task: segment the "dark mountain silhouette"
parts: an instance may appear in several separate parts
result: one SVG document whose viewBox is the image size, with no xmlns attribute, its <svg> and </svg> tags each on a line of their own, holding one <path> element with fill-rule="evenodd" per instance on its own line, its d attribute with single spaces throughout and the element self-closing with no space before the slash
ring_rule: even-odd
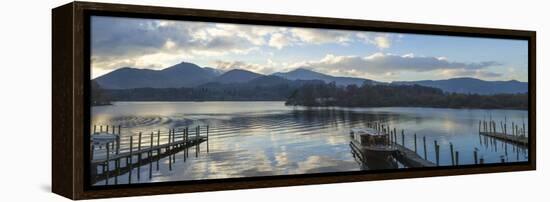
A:
<svg viewBox="0 0 550 202">
<path fill-rule="evenodd" d="M 240 69 L 235 69 L 225 72 L 214 68 L 206 67 L 200 67 L 194 64 L 184 62 L 162 70 L 139 69 L 126 67 L 118 69 L 112 72 L 97 78 L 93 80 L 104 89 L 124 89 L 147 88 L 192 88 L 205 85 L 215 85 L 212 83 L 225 84 L 240 83 L 239 87 L 243 88 L 246 85 L 261 86 L 272 85 L 287 85 L 291 81 L 322 81 L 326 83 L 334 82 L 338 86 L 356 85 L 359 87 L 365 84 L 390 85 L 412 85 L 416 84 L 422 86 L 438 88 L 446 92 L 461 93 L 491 94 L 508 93 L 523 93 L 527 92 L 528 86 L 526 82 L 521 82 L 513 80 L 509 81 L 487 81 L 471 78 L 457 78 L 442 80 L 402 81 L 396 81 L 389 83 L 379 82 L 367 79 L 348 77 L 340 77 L 327 75 L 303 68 L 299 68 L 289 72 L 280 72 L 267 76 L 249 71 Z M 292 84 L 298 84 L 301 82 L 295 82 Z"/>
<path fill-rule="evenodd" d="M 194 64 L 182 62 L 171 67 L 160 70 L 140 69 L 127 67 L 121 68 L 95 79 L 94 80 L 105 89 L 121 89 L 144 88 L 148 87 L 151 88 L 168 88 L 191 87 L 199 85 L 214 78 L 220 74 L 212 70 L 213 69 L 202 68 Z"/>
<path fill-rule="evenodd" d="M 526 93 L 528 90 L 528 84 L 525 82 L 520 82 L 515 80 L 505 81 L 486 81 L 473 78 L 452 78 L 454 79 L 440 80 L 433 80 L 411 81 L 392 82 L 391 85 L 414 85 L 414 84 L 423 86 L 430 87 L 438 88 L 446 92 L 461 93 L 482 94 L 489 95 L 487 94 L 518 93 Z"/>
<path fill-rule="evenodd" d="M 365 83 L 370 85 L 380 83 L 375 81 L 367 79 L 358 78 L 350 77 L 340 77 L 327 75 L 303 68 L 298 68 L 289 72 L 280 72 L 271 74 L 275 76 L 279 76 L 286 79 L 293 80 L 321 80 L 327 83 L 335 82 L 336 84 L 341 86 L 354 85 L 360 86 Z"/>
<path fill-rule="evenodd" d="M 256 73 L 250 71 L 239 69 L 234 69 L 227 72 L 226 72 L 212 80 L 211 82 L 216 82 L 224 84 L 231 83 L 244 83 L 262 76 L 264 75 Z"/>
</svg>

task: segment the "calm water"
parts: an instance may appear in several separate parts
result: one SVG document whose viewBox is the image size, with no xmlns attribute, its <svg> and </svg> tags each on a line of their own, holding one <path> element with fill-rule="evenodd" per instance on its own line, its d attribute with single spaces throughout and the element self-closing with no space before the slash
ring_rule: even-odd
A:
<svg viewBox="0 0 550 202">
<path fill-rule="evenodd" d="M 427 142 L 427 154 L 428 160 L 435 162 L 434 139 L 441 145 L 440 158 L 440 165 L 451 165 L 450 143 L 454 144 L 455 151 L 460 151 L 460 164 L 474 164 L 473 151 L 478 149 L 478 155 L 488 163 L 500 162 L 502 157 L 508 162 L 527 161 L 527 152 L 525 148 L 517 148 L 510 144 L 487 141 L 478 135 L 478 121 L 491 118 L 498 121 L 507 119 L 508 123 L 514 122 L 527 125 L 527 111 L 513 110 L 478 110 L 456 109 L 414 108 L 320 108 L 288 107 L 282 102 L 118 102 L 111 106 L 92 107 L 92 124 L 122 125 L 122 139 L 121 146 L 124 151 L 128 144 L 127 137 L 140 131 L 146 134 L 159 130 L 165 131 L 171 128 L 209 124 L 210 128 L 209 154 L 202 148 L 199 157 L 195 158 L 194 150 L 190 150 L 190 159 L 184 163 L 182 153 L 177 153 L 173 171 L 168 171 L 168 159 L 162 159 L 159 171 L 154 170 L 153 178 L 141 177 L 141 182 L 173 181 L 224 178 L 328 172 L 350 171 L 369 169 L 369 165 L 358 162 L 351 153 L 349 131 L 352 127 L 364 127 L 367 122 L 378 121 L 386 122 L 398 130 L 405 129 L 405 145 L 410 148 L 414 148 L 414 132 L 418 137 L 418 153 L 423 156 L 423 151 L 421 138 L 425 135 Z M 118 183 L 128 183 L 128 177 L 126 173 L 118 178 Z M 148 176 L 148 169 L 141 169 L 141 176 Z M 133 178 L 132 183 L 138 182 Z M 204 142 L 201 147 L 206 147 Z"/>
</svg>

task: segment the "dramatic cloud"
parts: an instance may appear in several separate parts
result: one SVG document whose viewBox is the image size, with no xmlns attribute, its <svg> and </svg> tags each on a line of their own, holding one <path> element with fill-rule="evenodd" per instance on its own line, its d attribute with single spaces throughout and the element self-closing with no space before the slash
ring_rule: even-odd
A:
<svg viewBox="0 0 550 202">
<path fill-rule="evenodd" d="M 281 49 L 286 46 L 290 44 L 291 42 L 291 40 L 284 36 L 284 35 L 280 33 L 276 33 L 272 35 L 269 41 L 269 46 L 274 47 L 278 49 Z"/>
<path fill-rule="evenodd" d="M 397 72 L 405 71 L 410 72 L 427 72 L 436 70 L 441 71 L 445 71 L 448 75 L 453 74 L 465 76 L 469 74 L 495 77 L 498 74 L 492 74 L 480 70 L 492 66 L 500 65 L 501 64 L 491 61 L 475 63 L 452 62 L 443 57 L 417 57 L 412 54 L 401 55 L 403 56 L 381 53 L 377 53 L 365 57 L 353 56 L 337 56 L 330 54 L 318 61 L 310 61 L 293 64 L 294 67 L 308 67 L 326 72 L 344 72 L 348 74 L 363 75 L 366 73 L 370 74 L 387 75 L 391 75 Z"/>
<path fill-rule="evenodd" d="M 371 44 L 376 46 L 380 49 L 383 49 L 390 48 L 392 44 L 393 38 L 399 38 L 403 36 L 397 35 L 384 34 L 376 33 L 372 33 L 360 32 L 362 33 L 357 33 L 355 36 L 362 41 L 367 44 Z"/>
<path fill-rule="evenodd" d="M 218 69 L 225 71 L 231 70 L 234 69 L 241 69 L 263 74 L 269 74 L 275 72 L 275 67 L 276 63 L 274 63 L 270 60 L 267 61 L 266 64 L 259 64 L 249 63 L 241 61 L 226 61 L 218 60 L 214 62 L 213 66 Z"/>
<path fill-rule="evenodd" d="M 144 68 L 153 67 L 165 67 L 176 63 L 180 60 L 193 58 L 197 56 L 218 56 L 230 54 L 247 54 L 255 50 L 259 50 L 257 46 L 265 44 L 267 35 L 280 29 L 276 28 L 257 26 L 238 26 L 226 24 L 219 24 L 194 22 L 134 19 L 126 18 L 93 17 L 91 38 L 92 50 L 92 66 L 98 69 L 105 70 L 118 68 L 124 66 L 131 66 Z"/>
<path fill-rule="evenodd" d="M 318 44 L 333 43 L 345 44 L 351 41 L 351 33 L 348 31 L 340 31 L 321 29 L 312 29 L 294 28 L 290 30 L 292 36 L 298 39 L 303 42 L 308 43 Z"/>
<path fill-rule="evenodd" d="M 332 75 L 366 77 L 379 80 L 408 79 L 428 79 L 434 77 L 448 77 L 507 78 L 525 77 L 526 60 L 519 49 L 528 45 L 505 42 L 516 46 L 494 45 L 498 43 L 483 43 L 486 39 L 477 39 L 476 43 L 472 43 L 467 39 L 454 37 L 444 38 L 437 38 L 437 46 L 422 47 L 417 44 L 435 43 L 432 36 L 428 36 L 375 32 L 345 31 L 340 30 L 285 27 L 163 20 L 108 17 L 94 17 L 91 22 L 91 54 L 92 78 L 122 67 L 161 69 L 185 61 L 194 63 L 201 66 L 211 66 L 224 70 L 239 68 L 265 74 L 282 71 L 287 71 L 297 67 L 307 67 L 314 70 Z M 500 47 L 515 47 L 519 48 L 506 54 L 491 55 L 481 54 L 494 50 L 508 50 Z M 419 54 L 430 54 L 437 53 L 447 57 L 417 56 L 413 54 L 397 55 L 388 52 L 406 53 L 411 50 Z M 503 67 L 495 60 L 517 67 L 519 73 L 497 69 Z M 467 61 L 454 61 L 453 58 L 467 58 Z M 472 52 L 463 50 L 466 45 L 471 47 Z"/>
</svg>

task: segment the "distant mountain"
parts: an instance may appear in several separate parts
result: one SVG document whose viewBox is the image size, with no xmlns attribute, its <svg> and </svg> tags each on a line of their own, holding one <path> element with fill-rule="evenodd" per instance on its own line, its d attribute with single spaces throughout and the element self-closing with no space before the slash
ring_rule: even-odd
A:
<svg viewBox="0 0 550 202">
<path fill-rule="evenodd" d="M 224 84 L 233 83 L 244 83 L 249 81 L 264 76 L 261 74 L 255 73 L 250 71 L 239 69 L 234 69 L 229 71 L 228 71 L 217 77 L 212 80 L 211 82 L 216 82 Z"/>
<path fill-rule="evenodd" d="M 520 82 L 515 80 L 505 81 L 486 81 L 473 78 L 452 78 L 454 79 L 440 80 L 433 80 L 411 81 L 404 81 L 392 82 L 391 85 L 413 85 L 415 84 L 423 86 L 438 88 L 446 92 L 463 93 L 489 94 L 512 93 L 526 93 L 528 90 L 528 84 L 525 82 Z"/>
<path fill-rule="evenodd" d="M 214 68 L 210 67 L 203 67 L 203 69 L 204 69 L 211 72 L 215 75 L 218 76 L 222 75 L 224 72 L 224 71 Z"/>
<path fill-rule="evenodd" d="M 171 67 L 160 70 L 140 69 L 127 67 L 121 68 L 100 77 L 94 79 L 102 88 L 109 89 L 121 89 L 144 88 L 148 87 L 151 88 L 170 88 L 191 87 L 199 85 L 214 78 L 221 73 L 215 71 L 211 68 L 202 68 L 194 64 L 182 62 Z"/>
<path fill-rule="evenodd" d="M 362 86 L 365 82 L 368 84 L 375 84 L 380 83 L 375 81 L 367 79 L 348 77 L 341 77 L 331 76 L 303 68 L 298 68 L 289 72 L 278 72 L 271 75 L 282 77 L 286 79 L 293 80 L 321 80 L 327 83 L 334 82 L 338 85 L 345 86 L 354 84 L 358 86 Z"/>
</svg>

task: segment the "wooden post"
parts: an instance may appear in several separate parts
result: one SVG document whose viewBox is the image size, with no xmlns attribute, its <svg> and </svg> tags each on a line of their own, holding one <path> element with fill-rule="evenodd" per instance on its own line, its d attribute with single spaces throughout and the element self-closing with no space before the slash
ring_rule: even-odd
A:
<svg viewBox="0 0 550 202">
<path fill-rule="evenodd" d="M 172 129 L 169 129 L 168 136 L 168 144 L 170 145 L 171 143 L 171 141 Z M 169 169 L 171 172 L 172 168 L 172 155 L 169 155 Z M 165 152 L 171 151 L 168 149 L 172 146 L 169 146 L 165 149 L 168 150 Z"/>
<path fill-rule="evenodd" d="M 183 135 L 183 147 L 184 145 L 183 152 L 184 162 L 186 162 L 187 156 L 188 141 L 187 138 L 188 131 L 188 127 L 187 126 L 184 130 Z"/>
<path fill-rule="evenodd" d="M 481 133 L 481 120 L 479 120 L 478 133 Z"/>
<path fill-rule="evenodd" d="M 175 143 L 176 141 L 176 130 L 178 129 L 173 129 L 172 132 L 172 143 Z M 172 160 L 174 164 L 176 161 L 175 159 L 176 155 L 175 157 L 175 152 L 173 152 L 172 156 Z M 177 145 L 173 145 L 175 146 L 172 148 L 177 149 Z"/>
<path fill-rule="evenodd" d="M 477 147 L 474 151 L 474 163 L 477 164 L 478 164 L 478 158 Z"/>
<path fill-rule="evenodd" d="M 415 132 L 414 135 L 414 149 L 415 153 L 419 153 L 417 151 L 417 136 Z"/>
<path fill-rule="evenodd" d="M 115 160 L 115 169 L 116 171 L 115 184 L 118 184 L 118 178 L 120 175 L 120 158 L 119 158 Z"/>
<path fill-rule="evenodd" d="M 96 125 L 94 125 L 93 128 L 93 134 L 97 133 L 96 132 Z"/>
<path fill-rule="evenodd" d="M 196 131 L 195 141 L 194 141 L 196 152 L 195 150 L 196 158 L 198 158 L 199 148 L 198 139 L 199 141 L 200 133 L 200 126 L 197 126 Z"/>
<path fill-rule="evenodd" d="M 505 161 L 504 156 L 501 156 L 501 163 L 505 163 Z"/>
<path fill-rule="evenodd" d="M 450 147 L 451 161 L 451 165 L 455 165 L 455 161 L 454 152 L 453 144 L 451 143 L 450 142 Z"/>
<path fill-rule="evenodd" d="M 426 144 L 426 140 L 425 136 L 423 136 L 423 140 L 424 152 L 424 159 L 428 160 L 427 159 L 427 150 L 426 147 L 427 149 Z"/>
<path fill-rule="evenodd" d="M 207 125 L 206 138 L 207 153 L 209 153 L 209 125 Z"/>
<path fill-rule="evenodd" d="M 99 130 L 100 133 L 103 132 L 103 125 L 100 125 L 100 132 Z"/>
<path fill-rule="evenodd" d="M 140 176 L 141 160 L 141 148 L 142 138 L 142 134 L 140 131 L 138 138 L 138 151 L 137 149 L 138 155 L 138 161 L 137 178 L 139 182 L 140 180 Z"/>
<path fill-rule="evenodd" d="M 456 164 L 458 167 L 459 163 L 459 151 L 454 152 L 456 153 L 455 161 L 456 160 L 455 166 Z"/>
<path fill-rule="evenodd" d="M 401 146 L 402 144 L 404 148 L 405 145 L 405 130 L 401 129 Z"/>
<path fill-rule="evenodd" d="M 482 156 L 479 160 L 479 164 L 484 164 L 484 160 Z"/>
<path fill-rule="evenodd" d="M 439 166 L 439 145 L 438 145 L 436 140 L 434 140 L 435 157 L 436 161 L 436 165 Z"/>
<path fill-rule="evenodd" d="M 110 132 L 109 131 L 109 125 L 106 125 L 106 133 Z"/>
<path fill-rule="evenodd" d="M 130 138 L 130 148 L 129 165 L 128 163 L 129 169 L 129 184 L 131 184 L 132 174 L 133 157 L 133 135 L 131 135 Z"/>
<path fill-rule="evenodd" d="M 110 166 L 109 164 L 110 158 L 110 154 L 109 143 L 106 143 L 106 160 L 105 162 L 106 166 L 105 177 L 106 179 L 105 184 L 108 185 L 109 177 Z"/>
<path fill-rule="evenodd" d="M 149 165 L 149 179 L 152 179 L 152 165 L 153 163 L 152 158 L 153 160 L 152 156 L 153 152 L 152 147 L 153 149 L 154 136 L 154 132 L 151 132 L 150 139 L 150 151 L 148 153 L 148 158 L 149 156 L 148 161 L 150 162 Z"/>
<path fill-rule="evenodd" d="M 157 161 L 156 162 L 156 169 L 158 172 L 159 168 L 160 152 L 161 152 L 160 149 L 160 130 L 158 130 L 157 133 L 157 148 L 158 146 L 156 157 Z"/>
</svg>

